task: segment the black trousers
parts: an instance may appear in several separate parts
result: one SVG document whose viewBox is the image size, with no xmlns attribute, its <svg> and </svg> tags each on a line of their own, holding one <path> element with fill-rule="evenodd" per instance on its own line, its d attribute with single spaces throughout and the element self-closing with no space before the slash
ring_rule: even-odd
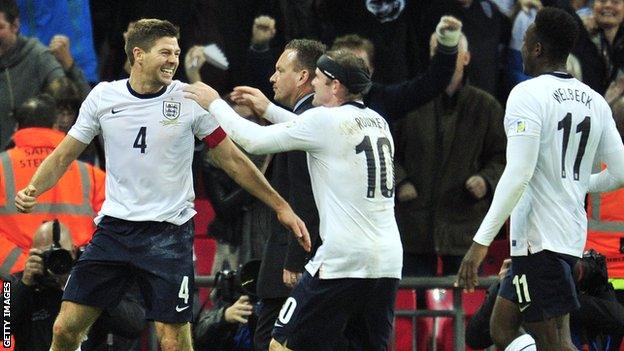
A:
<svg viewBox="0 0 624 351">
<path fill-rule="evenodd" d="M 287 297 L 279 298 L 262 299 L 262 306 L 259 312 L 254 337 L 254 349 L 257 351 L 267 351 L 271 340 L 271 334 L 276 320 L 279 314 L 281 308 Z"/>
</svg>

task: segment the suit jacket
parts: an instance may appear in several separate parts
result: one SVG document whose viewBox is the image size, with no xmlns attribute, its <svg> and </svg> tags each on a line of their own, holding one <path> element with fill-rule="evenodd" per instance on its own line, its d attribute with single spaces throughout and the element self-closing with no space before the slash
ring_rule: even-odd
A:
<svg viewBox="0 0 624 351">
<path fill-rule="evenodd" d="M 305 151 L 292 151 L 284 153 L 275 154 L 271 180 L 274 185 L 278 185 L 277 189 L 283 197 L 287 197 L 293 209 L 305 223 L 310 234 L 313 248 L 320 246 L 319 227 L 319 214 L 313 196 L 307 162 L 307 157 Z M 265 246 L 257 284 L 257 293 L 260 298 L 277 298 L 289 296 L 291 289 L 283 283 L 283 269 L 299 272 L 303 272 L 304 266 L 311 256 L 299 244 L 292 234 L 287 231 L 275 218 L 273 228 Z M 313 107 L 312 102 L 313 96 L 309 96 L 293 111 L 298 115 Z"/>
</svg>

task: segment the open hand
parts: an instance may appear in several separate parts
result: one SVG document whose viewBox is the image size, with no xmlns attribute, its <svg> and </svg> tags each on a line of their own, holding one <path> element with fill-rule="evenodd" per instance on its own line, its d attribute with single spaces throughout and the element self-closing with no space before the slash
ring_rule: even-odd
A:
<svg viewBox="0 0 624 351">
<path fill-rule="evenodd" d="M 305 251 L 310 252 L 311 250 L 311 242 L 309 233 L 306 227 L 304 222 L 294 213 L 290 207 L 283 210 L 280 210 L 277 212 L 278 220 L 295 235 L 299 243 L 304 249 Z"/>
<path fill-rule="evenodd" d="M 211 103 L 220 97 L 219 93 L 211 87 L 201 82 L 197 82 L 188 85 L 183 89 L 186 98 L 196 101 L 200 106 L 207 110 L 208 110 Z"/>
<path fill-rule="evenodd" d="M 236 86 L 231 94 L 231 98 L 236 104 L 243 105 L 247 106 L 253 110 L 254 114 L 260 117 L 264 115 L 271 101 L 258 89 L 247 86 Z"/>
<path fill-rule="evenodd" d="M 457 279 L 454 285 L 455 287 L 464 288 L 464 291 L 472 292 L 478 284 L 478 270 L 480 265 L 487 253 L 488 247 L 477 243 L 473 242 L 471 246 L 465 255 L 460 266 L 457 276 Z"/>
<path fill-rule="evenodd" d="M 226 322 L 231 323 L 238 323 L 247 324 L 249 316 L 253 313 L 253 306 L 251 305 L 249 297 L 243 294 L 234 304 L 226 309 L 224 314 L 224 318 Z"/>
</svg>

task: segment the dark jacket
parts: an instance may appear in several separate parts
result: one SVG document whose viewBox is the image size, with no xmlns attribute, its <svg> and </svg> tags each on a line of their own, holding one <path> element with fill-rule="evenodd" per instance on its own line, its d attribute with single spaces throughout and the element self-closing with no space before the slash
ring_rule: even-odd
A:
<svg viewBox="0 0 624 351">
<path fill-rule="evenodd" d="M 307 226 L 314 247 L 319 247 L 319 217 L 312 191 L 309 173 L 307 165 L 306 153 L 302 151 L 292 151 L 274 155 L 271 182 L 282 196 L 287 197 L 293 209 L 297 213 Z M 288 269 L 295 272 L 303 272 L 304 265 L 310 257 L 289 232 L 275 219 L 272 225 L 273 229 L 265 246 L 257 286 L 258 296 L 262 298 L 272 298 L 287 297 L 291 290 L 283 282 L 283 269 Z M 313 96 L 309 96 L 294 112 L 300 114 L 313 107 L 312 102 Z"/>
<path fill-rule="evenodd" d="M 419 197 L 411 201 L 397 204 L 396 214 L 405 252 L 413 253 L 437 253 L 445 255 L 463 255 L 472 242 L 472 238 L 490 206 L 492 195 L 504 168 L 506 140 L 503 128 L 503 110 L 494 97 L 482 90 L 467 84 L 450 97 L 444 93 L 428 104 L 411 113 L 395 127 L 396 163 L 404 169 L 405 173 L 397 172 L 397 185 L 406 179 L 414 184 Z M 466 179 L 478 173 L 485 179 L 489 189 L 487 195 L 480 200 L 476 200 L 465 188 Z"/>
<path fill-rule="evenodd" d="M 65 75 L 63 69 L 60 64 L 47 48 L 35 38 L 28 38 L 19 35 L 15 47 L 0 58 L 0 148 L 5 147 L 14 131 L 16 123 L 11 112 L 22 104 L 27 98 L 37 95 L 48 84 L 55 79 Z"/>
<path fill-rule="evenodd" d="M 52 326 L 60 309 L 63 292 L 59 288 L 27 286 L 21 282 L 22 272 L 15 275 L 11 283 L 11 330 L 15 338 L 15 351 L 49 351 L 52 340 Z M 124 296 L 117 306 L 104 310 L 89 332 L 88 338 L 80 348 L 84 351 L 93 351 L 106 350 L 107 335 L 109 332 L 115 335 L 114 341 L 115 349 L 128 349 L 140 335 L 146 326 L 145 309 L 138 299 L 138 291 L 132 291 Z"/>
<path fill-rule="evenodd" d="M 206 351 L 239 351 L 252 350 L 253 332 L 255 325 L 251 324 L 245 325 L 237 323 L 229 323 L 224 319 L 225 311 L 231 304 L 223 302 L 218 302 L 212 309 L 202 311 L 198 319 L 193 325 L 193 338 L 195 349 Z M 254 318 L 250 318 L 250 324 Z"/>
</svg>

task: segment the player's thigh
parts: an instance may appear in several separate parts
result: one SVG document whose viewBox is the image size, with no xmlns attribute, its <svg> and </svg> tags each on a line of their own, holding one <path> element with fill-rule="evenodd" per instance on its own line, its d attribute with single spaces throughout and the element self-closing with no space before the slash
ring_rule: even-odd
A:
<svg viewBox="0 0 624 351">
<path fill-rule="evenodd" d="M 313 277 L 305 271 L 300 281 L 295 287 L 290 296 L 284 304 L 275 323 L 272 335 L 277 342 L 294 350 L 300 351 L 313 350 L 318 351 L 333 350 L 336 343 L 342 336 L 342 332 L 350 316 L 354 312 L 357 305 L 362 298 L 361 292 L 360 279 L 320 279 Z"/>
<path fill-rule="evenodd" d="M 525 322 L 538 322 L 564 315 L 577 308 L 579 304 L 571 269 L 573 262 L 568 262 L 566 256 L 545 250 L 538 253 L 527 256 L 512 257 L 512 265 L 501 285 L 499 295 L 517 304 Z"/>
<path fill-rule="evenodd" d="M 194 269 L 192 259 L 193 230 L 191 224 L 188 222 L 180 226 L 169 223 L 151 223 L 149 228 L 144 231 L 145 236 L 141 239 L 150 243 L 149 247 L 143 246 L 137 249 L 133 263 L 137 272 L 136 279 L 146 304 L 146 318 L 160 322 L 175 324 L 185 323 L 191 321 L 192 315 L 194 284 Z"/>
<path fill-rule="evenodd" d="M 57 331 L 75 333 L 82 333 L 88 329 L 95 321 L 101 315 L 102 309 L 95 307 L 84 305 L 69 301 L 62 301 L 61 308 L 54 325 L 54 330 Z"/>
<path fill-rule="evenodd" d="M 368 284 L 367 291 L 361 291 L 362 294 L 368 293 L 368 299 L 364 301 L 360 308 L 360 312 L 363 317 L 361 320 L 351 318 L 347 327 L 354 324 L 361 324 L 362 328 L 355 328 L 365 333 L 356 338 L 362 341 L 363 350 L 386 350 L 391 333 L 394 317 L 394 304 L 398 288 L 399 279 L 381 278 L 378 279 L 370 279 Z M 353 344 L 353 338 L 351 338 L 351 344 Z"/>
<path fill-rule="evenodd" d="M 493 341 L 500 347 L 507 347 L 516 337 L 520 335 L 520 330 L 522 319 L 520 312 L 516 303 L 500 296 L 497 296 L 490 319 L 490 330 Z"/>
</svg>

